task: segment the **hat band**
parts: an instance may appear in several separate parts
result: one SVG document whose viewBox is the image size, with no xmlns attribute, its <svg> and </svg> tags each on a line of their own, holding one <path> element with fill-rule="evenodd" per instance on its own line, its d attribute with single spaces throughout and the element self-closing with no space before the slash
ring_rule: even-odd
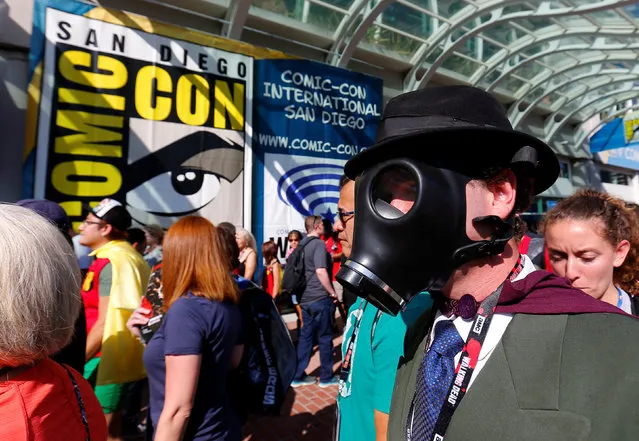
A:
<svg viewBox="0 0 639 441">
<path fill-rule="evenodd" d="M 488 124 L 475 123 L 453 117 L 438 115 L 423 115 L 421 116 L 406 116 L 386 118 L 381 121 L 378 129 L 376 142 L 379 143 L 387 139 L 395 137 L 409 135 L 418 132 L 423 132 L 428 130 L 437 131 L 435 130 L 454 128 L 475 128 L 479 129 L 486 128 L 501 128 L 497 126 Z M 512 130 L 511 126 L 500 129 L 508 130 Z"/>
</svg>

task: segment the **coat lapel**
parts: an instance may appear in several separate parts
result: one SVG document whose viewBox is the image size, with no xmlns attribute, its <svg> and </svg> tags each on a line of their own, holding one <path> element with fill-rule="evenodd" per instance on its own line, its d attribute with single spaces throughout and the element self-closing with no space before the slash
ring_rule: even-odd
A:
<svg viewBox="0 0 639 441">
<path fill-rule="evenodd" d="M 538 440 L 565 440 L 566 433 L 571 433 L 571 440 L 587 440 L 590 432 L 590 420 L 579 415 L 559 410 L 559 381 L 562 344 L 567 320 L 566 316 L 543 316 L 515 315 L 502 339 L 493 352 L 455 414 L 446 436 L 446 441 L 458 441 L 472 439 L 511 440 L 529 441 Z"/>
</svg>

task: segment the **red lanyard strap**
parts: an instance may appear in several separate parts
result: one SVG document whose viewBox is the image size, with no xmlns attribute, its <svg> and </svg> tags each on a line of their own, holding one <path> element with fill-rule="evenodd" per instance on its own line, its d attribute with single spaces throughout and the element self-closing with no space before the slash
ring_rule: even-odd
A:
<svg viewBox="0 0 639 441">
<path fill-rule="evenodd" d="M 467 339 L 462 350 L 461 356 L 455 370 L 455 377 L 448 391 L 433 432 L 430 441 L 443 441 L 446 432 L 454 414 L 465 395 L 479 358 L 480 353 L 490 326 L 503 286 L 503 284 L 481 303 Z M 414 399 L 409 414 L 411 416 L 407 425 L 407 440 L 411 441 L 412 423 L 412 416 L 414 412 Z"/>
<path fill-rule="evenodd" d="M 431 441 L 442 441 L 449 426 L 453 415 L 466 393 L 471 379 L 477 364 L 481 350 L 494 314 L 503 286 L 503 283 L 499 288 L 482 302 L 472 326 L 469 336 L 462 350 L 462 354 L 455 371 L 455 378 L 447 394 L 434 429 Z"/>
</svg>

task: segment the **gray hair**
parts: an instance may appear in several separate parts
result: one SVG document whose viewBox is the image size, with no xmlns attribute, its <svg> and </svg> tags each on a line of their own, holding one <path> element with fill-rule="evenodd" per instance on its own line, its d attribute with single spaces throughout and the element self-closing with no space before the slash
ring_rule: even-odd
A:
<svg viewBox="0 0 639 441">
<path fill-rule="evenodd" d="M 81 305 L 80 282 L 80 272 L 74 250 L 54 225 L 30 209 L 8 204 L 0 204 L 0 366 L 16 366 L 33 362 L 51 355 L 68 344 L 72 336 Z"/>
<path fill-rule="evenodd" d="M 242 238 L 246 243 L 248 247 L 252 249 L 257 253 L 257 248 L 256 241 L 252 233 L 247 230 L 248 229 L 243 228 L 239 227 L 241 228 L 236 228 L 236 234 Z"/>
</svg>

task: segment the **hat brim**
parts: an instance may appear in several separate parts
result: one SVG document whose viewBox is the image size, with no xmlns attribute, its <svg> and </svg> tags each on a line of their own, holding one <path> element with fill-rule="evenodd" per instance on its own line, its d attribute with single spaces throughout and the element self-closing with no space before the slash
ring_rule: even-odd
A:
<svg viewBox="0 0 639 441">
<path fill-rule="evenodd" d="M 449 160 L 451 164 L 456 163 L 466 171 L 474 169 L 478 170 L 483 167 L 508 166 L 511 158 L 524 146 L 530 146 L 536 150 L 538 163 L 529 175 L 534 179 L 534 193 L 539 194 L 551 187 L 555 182 L 559 174 L 559 162 L 555 154 L 549 146 L 535 137 L 522 132 L 489 127 L 451 127 L 438 129 L 424 129 L 386 139 L 361 152 L 346 163 L 344 171 L 349 178 L 353 179 L 372 166 L 386 160 L 403 157 L 414 158 L 427 163 L 435 161 L 440 164 L 442 160 Z M 425 144 L 438 143 L 442 146 L 425 146 Z"/>
</svg>

